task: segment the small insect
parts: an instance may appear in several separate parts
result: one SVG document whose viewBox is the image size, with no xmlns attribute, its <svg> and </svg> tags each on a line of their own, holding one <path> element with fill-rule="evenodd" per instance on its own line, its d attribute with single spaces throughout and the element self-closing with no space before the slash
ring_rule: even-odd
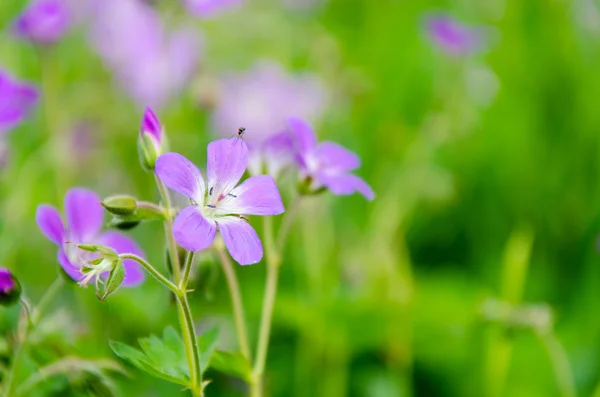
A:
<svg viewBox="0 0 600 397">
<path fill-rule="evenodd" d="M 235 136 L 234 144 L 236 144 L 238 140 L 243 140 L 243 139 L 246 129 L 245 127 L 240 127 L 237 132 L 237 136 Z"/>
</svg>

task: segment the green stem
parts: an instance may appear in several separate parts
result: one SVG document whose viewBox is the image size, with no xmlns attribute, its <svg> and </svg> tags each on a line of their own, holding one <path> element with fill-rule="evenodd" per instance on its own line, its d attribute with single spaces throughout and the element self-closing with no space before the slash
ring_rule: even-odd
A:
<svg viewBox="0 0 600 397">
<path fill-rule="evenodd" d="M 21 362 L 23 358 L 26 345 L 28 341 L 29 332 L 32 328 L 28 325 L 31 324 L 30 310 L 29 305 L 26 304 L 24 300 L 21 300 L 23 310 L 21 316 L 27 317 L 28 324 L 23 327 L 19 326 L 19 343 L 10 366 L 10 370 L 5 381 L 5 390 L 3 396 L 7 397 L 11 396 L 16 385 L 15 382 L 15 377 L 17 369 L 21 366 Z M 22 324 L 21 320 L 18 324 Z"/>
<path fill-rule="evenodd" d="M 544 347 L 550 359 L 556 378 L 560 394 L 563 397 L 572 397 L 576 396 L 576 393 L 567 355 L 563 347 L 552 331 L 548 330 L 537 330 L 536 334 Z"/>
<path fill-rule="evenodd" d="M 154 278 L 174 293 L 176 297 L 180 297 L 182 295 L 182 291 L 173 283 L 164 276 L 153 266 L 148 262 L 144 259 L 136 255 L 127 253 L 125 254 L 120 254 L 119 257 L 124 260 L 127 259 L 134 260 L 147 270 Z"/>
<path fill-rule="evenodd" d="M 177 296 L 178 307 L 183 319 L 182 324 L 181 323 L 185 348 L 188 359 L 191 381 L 191 389 L 193 397 L 202 397 L 203 393 L 202 376 L 199 346 L 194 327 L 193 318 L 187 297 L 186 291 L 181 291 L 181 294 Z"/>
<path fill-rule="evenodd" d="M 233 308 L 236 331 L 238 341 L 241 352 L 248 360 L 251 360 L 251 356 L 246 327 L 244 307 L 242 302 L 239 284 L 231 261 L 224 249 L 223 244 L 220 244 L 216 250 L 219 256 L 226 278 Z"/>
<path fill-rule="evenodd" d="M 148 262 L 139 256 L 132 254 L 121 254 L 120 258 L 134 260 L 142 266 L 158 281 L 174 293 L 176 299 L 178 308 L 178 312 L 190 373 L 192 395 L 202 397 L 203 393 L 202 388 L 202 379 L 199 347 L 194 327 L 193 318 L 187 298 L 187 283 L 181 285 L 181 288 L 178 287 L 159 272 Z"/>
<path fill-rule="evenodd" d="M 272 219 L 269 217 L 264 217 L 265 246 L 267 267 L 267 277 L 264 296 L 257 349 L 257 354 L 253 370 L 254 381 L 252 387 L 252 397 L 260 397 L 263 395 L 263 376 L 266 362 L 272 319 L 277 289 L 278 278 L 280 263 L 280 257 L 275 246 L 273 232 Z"/>
<path fill-rule="evenodd" d="M 194 256 L 194 252 L 190 251 L 187 255 L 184 267 L 184 271 L 182 279 L 180 284 L 179 287 L 182 291 L 186 292 L 187 286 L 189 279 L 189 277 L 193 263 Z"/>
<path fill-rule="evenodd" d="M 171 263 L 171 265 L 175 283 L 179 283 L 181 276 L 181 270 L 177 253 L 177 245 L 173 236 L 173 222 L 171 214 L 171 202 L 169 193 L 166 187 L 157 175 L 155 173 L 155 179 L 163 201 L 164 202 L 166 219 L 165 223 L 165 231 Z"/>
</svg>

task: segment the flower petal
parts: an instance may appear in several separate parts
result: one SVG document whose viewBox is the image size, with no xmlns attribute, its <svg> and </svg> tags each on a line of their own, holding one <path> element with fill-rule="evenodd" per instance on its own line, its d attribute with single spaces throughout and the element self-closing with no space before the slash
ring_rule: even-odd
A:
<svg viewBox="0 0 600 397">
<path fill-rule="evenodd" d="M 71 263 L 62 247 L 58 252 L 58 261 L 60 265 L 67 275 L 76 281 L 80 281 L 84 276 L 80 270 L 80 266 L 77 266 Z"/>
<path fill-rule="evenodd" d="M 216 227 L 215 223 L 205 218 L 198 207 L 194 206 L 188 206 L 181 211 L 175 220 L 173 229 L 173 234 L 178 244 L 189 251 L 199 251 L 207 248 L 213 243 L 216 233 Z"/>
<path fill-rule="evenodd" d="M 162 137 L 162 127 L 158 118 L 151 108 L 147 107 L 145 111 L 142 119 L 141 128 L 141 132 L 151 134 L 160 145 Z"/>
<path fill-rule="evenodd" d="M 217 207 L 217 213 L 225 215 L 230 214 L 253 215 L 278 215 L 285 211 L 278 189 L 274 180 L 271 176 L 267 175 L 252 176 L 235 188 L 231 192 Z"/>
<path fill-rule="evenodd" d="M 325 186 L 335 195 L 350 195 L 356 192 L 358 192 L 370 201 L 375 198 L 375 194 L 370 186 L 362 179 L 355 175 L 347 174 L 329 175 L 325 173 L 318 173 L 316 177 L 318 182 Z"/>
<path fill-rule="evenodd" d="M 67 222 L 67 230 L 69 234 L 69 238 L 75 239 L 75 242 L 87 242 L 93 240 L 100 230 L 103 222 L 103 209 L 100 203 L 101 199 L 96 193 L 88 189 L 82 188 L 73 188 L 68 191 L 65 197 L 65 211 Z"/>
<path fill-rule="evenodd" d="M 317 148 L 317 139 L 314 131 L 308 122 L 298 117 L 290 117 L 288 120 L 288 126 L 295 150 L 300 156 L 305 156 Z"/>
<path fill-rule="evenodd" d="M 236 186 L 246 169 L 248 162 L 248 149 L 246 144 L 242 139 L 234 138 L 229 139 L 222 139 L 211 142 L 208 146 L 207 173 L 208 177 L 209 197 L 209 203 L 214 204 L 225 196 Z"/>
<path fill-rule="evenodd" d="M 319 164 L 320 169 L 326 169 L 342 173 L 351 171 L 360 167 L 361 161 L 359 157 L 353 152 L 336 143 L 326 141 L 321 143 L 318 147 L 315 155 Z"/>
<path fill-rule="evenodd" d="M 44 204 L 37 206 L 36 217 L 36 221 L 40 229 L 46 238 L 61 247 L 65 238 L 65 228 L 61 217 L 57 209 L 53 206 Z"/>
<path fill-rule="evenodd" d="M 101 234 L 96 241 L 96 243 L 108 246 L 114 249 L 119 254 L 130 253 L 144 258 L 144 253 L 134 240 L 130 237 L 119 232 L 112 231 Z M 135 286 L 144 281 L 145 275 L 141 265 L 132 260 L 125 260 L 123 264 L 125 268 L 125 277 L 123 282 L 123 286 Z"/>
<path fill-rule="evenodd" d="M 258 263 L 263 258 L 263 249 L 262 244 L 255 230 L 247 222 L 240 218 L 228 216 L 230 217 L 222 217 L 217 219 L 218 227 L 224 242 L 232 258 L 241 265 L 246 265 Z"/>
<path fill-rule="evenodd" d="M 200 172 L 196 166 L 185 157 L 177 153 L 172 152 L 161 155 L 156 162 L 155 171 L 160 180 L 170 188 L 194 200 L 197 204 L 202 206 L 204 204 L 205 186 L 204 181 Z"/>
</svg>

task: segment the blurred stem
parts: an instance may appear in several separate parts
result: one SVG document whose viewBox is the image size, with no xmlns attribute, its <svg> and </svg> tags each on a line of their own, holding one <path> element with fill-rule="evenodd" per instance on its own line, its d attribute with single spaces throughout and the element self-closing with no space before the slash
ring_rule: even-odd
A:
<svg viewBox="0 0 600 397">
<path fill-rule="evenodd" d="M 47 307 L 53 302 L 55 298 L 59 293 L 64 285 L 64 280 L 62 275 L 58 275 L 58 276 L 50 286 L 45 293 L 41 299 L 39 303 L 32 313 L 31 322 L 34 326 L 38 323 Z"/>
<path fill-rule="evenodd" d="M 217 246 L 216 250 L 219 256 L 222 267 L 225 274 L 230 294 L 233 308 L 236 331 L 239 346 L 242 354 L 250 361 L 251 357 L 246 327 L 245 315 L 239 284 L 230 258 L 225 251 L 222 243 Z"/>
<path fill-rule="evenodd" d="M 21 365 L 24 355 L 25 347 L 27 343 L 30 329 L 32 329 L 28 326 L 23 326 L 19 325 L 19 341 L 12 361 L 10 367 L 10 369 L 5 380 L 5 387 L 3 397 L 8 397 L 12 396 L 15 385 L 15 377 L 17 370 Z M 27 317 L 29 319 L 29 309 L 28 305 L 23 304 L 24 301 L 21 301 L 22 306 L 21 319 L 19 323 L 21 324 L 23 317 Z"/>
<path fill-rule="evenodd" d="M 259 333 L 256 357 L 253 370 L 253 381 L 251 393 L 253 397 L 263 397 L 263 378 L 268 350 L 269 340 L 272 323 L 272 318 L 276 297 L 279 273 L 279 269 L 281 264 L 281 254 L 295 214 L 300 204 L 300 196 L 296 196 L 285 215 L 280 228 L 277 242 L 275 242 L 272 217 L 267 216 L 264 219 L 265 249 L 267 268 L 267 276 L 265 288 Z"/>
<path fill-rule="evenodd" d="M 181 329 L 189 367 L 191 380 L 191 391 L 194 396 L 202 397 L 203 393 L 202 386 L 202 378 L 199 347 L 194 327 L 193 318 L 187 298 L 187 282 L 178 287 L 159 272 L 148 262 L 139 256 L 132 254 L 120 254 L 120 258 L 134 260 L 147 270 L 151 275 L 166 287 L 173 292 L 176 298 Z M 191 262 L 191 258 L 194 253 L 190 253 L 188 261 Z"/>
<path fill-rule="evenodd" d="M 166 215 L 165 228 L 165 232 L 171 264 L 173 274 L 175 283 L 179 283 L 181 276 L 181 270 L 177 253 L 177 246 L 173 234 L 173 223 L 171 213 L 171 202 L 169 193 L 166 187 L 157 175 L 154 174 L 157 185 L 162 199 L 166 208 L 165 215 Z"/>
<path fill-rule="evenodd" d="M 533 235 L 529 227 L 519 227 L 512 232 L 507 242 L 504 254 L 502 270 L 501 300 L 515 306 L 521 302 L 533 243 Z M 504 388 L 512 354 L 513 346 L 511 339 L 507 334 L 505 324 L 491 325 L 488 332 L 487 360 L 485 364 L 486 388 L 486 396 L 493 397 L 504 395 Z"/>
<path fill-rule="evenodd" d="M 571 372 L 567 355 L 563 346 L 551 330 L 536 330 L 535 333 L 540 340 L 550 359 L 555 375 L 560 394 L 563 397 L 575 397 L 576 395 L 574 383 Z"/>
</svg>

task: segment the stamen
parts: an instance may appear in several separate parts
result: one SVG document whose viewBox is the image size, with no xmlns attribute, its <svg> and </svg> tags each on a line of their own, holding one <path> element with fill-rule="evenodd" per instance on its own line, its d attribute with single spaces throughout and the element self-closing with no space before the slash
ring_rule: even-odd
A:
<svg viewBox="0 0 600 397">
<path fill-rule="evenodd" d="M 207 204 L 207 207 L 215 209 L 216 207 L 216 206 L 209 204 Z"/>
<path fill-rule="evenodd" d="M 228 196 L 235 198 L 237 198 L 237 196 L 230 193 L 228 193 Z"/>
<path fill-rule="evenodd" d="M 213 189 L 213 187 L 211 187 L 209 191 L 209 195 L 212 195 Z"/>
</svg>

